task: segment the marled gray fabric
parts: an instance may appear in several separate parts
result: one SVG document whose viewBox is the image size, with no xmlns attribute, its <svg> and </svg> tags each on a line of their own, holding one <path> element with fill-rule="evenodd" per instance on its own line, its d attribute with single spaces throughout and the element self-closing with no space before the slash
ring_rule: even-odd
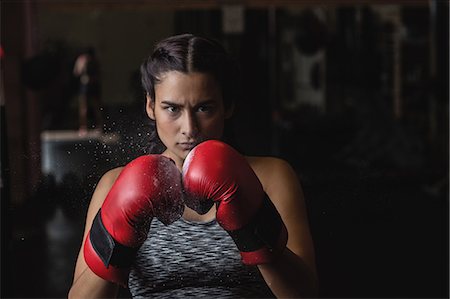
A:
<svg viewBox="0 0 450 299">
<path fill-rule="evenodd" d="M 157 220 L 153 220 L 148 237 L 138 252 L 133 269 L 130 274 L 129 289 L 134 298 L 183 298 L 187 297 L 204 298 L 265 298 L 273 296 L 263 279 L 256 266 L 246 266 L 242 264 L 239 253 L 233 241 L 225 231 L 219 226 L 215 220 L 207 223 L 193 223 L 181 219 L 166 227 Z"/>
</svg>

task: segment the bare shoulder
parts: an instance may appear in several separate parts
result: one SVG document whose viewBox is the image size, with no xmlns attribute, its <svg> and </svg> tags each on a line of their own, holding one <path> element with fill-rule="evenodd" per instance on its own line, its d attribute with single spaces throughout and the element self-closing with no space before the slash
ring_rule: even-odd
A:
<svg viewBox="0 0 450 299">
<path fill-rule="evenodd" d="M 106 172 L 101 178 L 97 186 L 97 188 L 105 188 L 110 189 L 119 175 L 123 169 L 125 167 L 117 167 Z"/>
<path fill-rule="evenodd" d="M 124 167 L 118 167 L 108 171 L 102 176 L 97 185 L 95 190 L 91 201 L 91 205 L 97 201 L 99 201 L 100 205 L 103 203 L 104 199 L 119 175 Z"/>
<path fill-rule="evenodd" d="M 124 167 L 119 167 L 110 170 L 105 173 L 101 178 L 98 183 L 95 189 L 90 202 L 87 217 L 87 223 L 90 228 L 90 223 L 93 219 L 98 210 L 99 210 L 112 186 L 121 172 Z"/>
<path fill-rule="evenodd" d="M 293 187 L 292 185 L 300 184 L 296 173 L 289 163 L 282 159 L 274 157 L 258 157 L 250 156 L 246 157 L 251 167 L 258 177 L 262 184 L 264 189 L 269 196 L 272 194 L 279 193 L 283 189 L 290 185 Z M 277 197 L 275 195 L 274 201 Z"/>
</svg>

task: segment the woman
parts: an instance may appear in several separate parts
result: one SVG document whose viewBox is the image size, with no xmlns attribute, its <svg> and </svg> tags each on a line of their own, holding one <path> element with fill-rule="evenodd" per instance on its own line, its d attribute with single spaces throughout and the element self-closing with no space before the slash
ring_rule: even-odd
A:
<svg viewBox="0 0 450 299">
<path fill-rule="evenodd" d="M 93 195 L 87 215 L 84 239 L 78 258 L 69 298 L 115 297 L 118 291 L 118 284 L 127 284 L 133 297 L 185 297 L 191 295 L 197 297 L 311 297 L 316 295 L 316 276 L 314 252 L 301 187 L 293 170 L 284 160 L 270 157 L 244 157 L 223 142 L 224 122 L 232 115 L 236 88 L 235 68 L 221 45 L 209 39 L 187 34 L 170 37 L 157 44 L 154 51 L 141 68 L 143 86 L 146 92 L 146 110 L 156 129 L 155 141 L 161 148 L 161 154 L 138 158 L 126 166 L 111 170 L 102 177 Z M 222 193 L 216 198 L 205 195 L 205 189 L 217 188 L 225 172 L 233 181 L 232 196 Z M 139 193 L 151 201 L 141 208 L 141 199 L 133 200 L 132 215 L 122 216 L 130 211 L 122 198 L 128 197 L 130 188 L 140 189 Z M 240 233 L 255 220 L 243 219 L 248 214 L 259 214 L 263 220 L 254 226 L 270 238 L 260 238 L 253 233 Z M 128 227 L 118 232 L 117 221 Z M 106 246 L 100 240 L 112 240 L 111 246 Z M 171 193 L 161 200 L 161 195 L 170 189 Z M 260 203 L 265 203 L 266 211 L 261 213 Z M 122 253 L 114 255 L 118 246 Z M 237 205 L 228 205 L 230 198 Z M 202 179 L 194 181 L 199 172 Z M 211 170 L 212 163 L 220 168 Z M 148 177 L 155 179 L 150 184 Z"/>
</svg>

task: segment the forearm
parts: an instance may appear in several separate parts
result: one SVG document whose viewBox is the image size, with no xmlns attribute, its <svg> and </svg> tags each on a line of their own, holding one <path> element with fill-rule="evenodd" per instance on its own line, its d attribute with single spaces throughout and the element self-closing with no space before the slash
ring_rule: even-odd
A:
<svg viewBox="0 0 450 299">
<path fill-rule="evenodd" d="M 96 275 L 88 268 L 86 268 L 73 283 L 69 291 L 68 298 L 72 299 L 79 298 L 113 298 L 117 297 L 119 287 L 118 285 L 107 281 L 101 278 Z"/>
<path fill-rule="evenodd" d="M 286 248 L 282 255 L 272 262 L 267 264 L 257 265 L 264 279 L 274 294 L 278 298 L 306 298 L 317 297 L 318 293 L 318 284 L 316 276 L 312 270 L 302 259 L 287 248 Z"/>
</svg>

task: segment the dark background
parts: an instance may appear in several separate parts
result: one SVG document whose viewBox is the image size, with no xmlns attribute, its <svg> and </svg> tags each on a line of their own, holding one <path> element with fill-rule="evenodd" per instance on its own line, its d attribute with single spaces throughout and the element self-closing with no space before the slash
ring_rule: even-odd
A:
<svg viewBox="0 0 450 299">
<path fill-rule="evenodd" d="M 321 296 L 331 298 L 448 298 L 448 185 L 449 11 L 448 1 L 233 1 L 242 12 L 242 28 L 233 33 L 224 25 L 227 6 L 219 1 L 155 1 L 147 3 L 139 1 L 113 2 L 1 1 L 1 45 L 4 53 L 1 59 L 1 230 L 1 297 L 23 298 L 67 297 L 80 244 L 87 206 L 98 179 L 106 170 L 121 165 L 146 152 L 147 124 L 137 70 L 156 40 L 171 34 L 189 32 L 218 38 L 238 60 L 242 69 L 243 85 L 241 98 L 230 126 L 237 148 L 249 155 L 273 155 L 288 160 L 298 173 L 304 190 L 316 252 Z M 71 73 L 77 53 L 85 46 L 95 46 L 102 68 L 102 111 L 105 123 L 102 136 L 73 137 L 78 129 L 76 93 L 78 85 Z M 72 132 L 72 137 L 58 137 L 61 132 Z"/>
</svg>

